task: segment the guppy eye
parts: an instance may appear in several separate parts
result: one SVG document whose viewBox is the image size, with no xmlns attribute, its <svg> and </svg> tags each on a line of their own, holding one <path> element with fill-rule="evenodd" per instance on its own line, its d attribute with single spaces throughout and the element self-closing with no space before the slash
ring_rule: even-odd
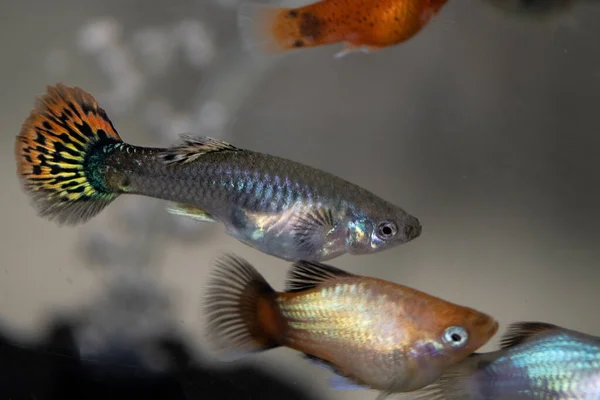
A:
<svg viewBox="0 0 600 400">
<path fill-rule="evenodd" d="M 377 232 L 376 232 L 378 237 L 383 240 L 388 240 L 396 236 L 398 230 L 397 226 L 394 222 L 390 221 L 384 221 L 379 224 L 377 228 Z"/>
<path fill-rule="evenodd" d="M 464 345 L 468 339 L 468 335 L 466 331 L 463 327 L 457 326 L 452 326 L 447 328 L 443 335 L 444 342 L 449 344 L 453 347 L 460 347 Z"/>
</svg>

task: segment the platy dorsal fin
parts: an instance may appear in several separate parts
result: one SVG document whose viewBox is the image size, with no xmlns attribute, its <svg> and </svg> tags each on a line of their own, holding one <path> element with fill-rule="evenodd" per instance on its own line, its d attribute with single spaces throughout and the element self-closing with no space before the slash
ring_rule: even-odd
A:
<svg viewBox="0 0 600 400">
<path fill-rule="evenodd" d="M 552 324 L 540 322 L 519 322 L 510 325 L 500 341 L 500 347 L 503 349 L 515 346 L 525 342 L 533 336 L 550 330 L 561 329 L 557 326 Z"/>
<path fill-rule="evenodd" d="M 164 162 L 170 165 L 177 165 L 186 164 L 194 161 L 203 155 L 210 153 L 225 151 L 243 151 L 227 142 L 209 137 L 195 137 L 187 135 L 181 135 L 182 143 L 165 150 L 161 155 Z"/>
<path fill-rule="evenodd" d="M 312 289 L 321 284 L 327 281 L 341 277 L 350 277 L 355 275 L 332 266 L 316 262 L 302 261 L 298 261 L 293 264 L 288 273 L 288 277 L 286 281 L 286 292 L 298 292 Z"/>
</svg>

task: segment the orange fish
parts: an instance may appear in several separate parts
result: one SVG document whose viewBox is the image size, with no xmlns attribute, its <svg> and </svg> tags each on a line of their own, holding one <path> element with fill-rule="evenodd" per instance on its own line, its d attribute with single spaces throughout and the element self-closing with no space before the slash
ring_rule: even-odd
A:
<svg viewBox="0 0 600 400">
<path fill-rule="evenodd" d="M 460 306 L 405 286 L 379 279 L 352 274 L 321 263 L 301 261 L 294 263 L 290 270 L 285 292 L 276 292 L 249 262 L 235 256 L 218 259 L 218 267 L 210 281 L 205 302 L 209 333 L 223 352 L 237 358 L 246 354 L 283 346 L 302 352 L 309 359 L 335 373 L 330 384 L 334 389 L 373 389 L 381 391 L 380 399 L 392 393 L 415 391 L 432 383 L 450 366 L 464 359 L 486 343 L 497 331 L 498 323 L 490 316 L 470 308 Z"/>
<path fill-rule="evenodd" d="M 297 8 L 288 8 L 252 3 L 245 3 L 240 6 L 238 13 L 238 24 L 245 47 L 253 51 L 257 49 L 264 53 L 280 53 L 293 49 L 326 45 L 345 42 L 345 48 L 336 54 L 337 58 L 352 52 L 361 51 L 368 52 L 402 43 L 415 35 L 436 15 L 447 0 L 323 0 L 312 4 Z"/>
</svg>

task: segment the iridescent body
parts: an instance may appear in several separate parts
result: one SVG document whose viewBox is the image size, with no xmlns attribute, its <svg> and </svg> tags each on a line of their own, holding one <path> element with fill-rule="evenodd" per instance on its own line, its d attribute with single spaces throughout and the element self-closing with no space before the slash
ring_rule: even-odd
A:
<svg viewBox="0 0 600 400">
<path fill-rule="evenodd" d="M 440 380 L 430 387 L 425 389 L 419 399 L 446 400 L 497 400 L 520 399 L 561 399 L 584 400 L 600 399 L 600 338 L 548 324 L 535 322 L 513 324 L 503 341 L 502 349 L 491 353 L 475 354 L 449 369 Z"/>
<path fill-rule="evenodd" d="M 256 48 L 268 52 L 282 52 L 294 49 L 327 45 L 344 42 L 347 47 L 338 56 L 357 50 L 375 50 L 399 44 L 413 37 L 436 15 L 447 0 L 324 0 L 301 7 L 295 8 L 276 7 L 246 3 L 239 8 L 239 24 L 242 37 L 248 48 Z"/>
<path fill-rule="evenodd" d="M 26 190 L 33 198 L 42 216 L 64 223 L 81 223 L 94 216 L 120 194 L 137 194 L 172 201 L 171 212 L 204 221 L 221 222 L 233 237 L 265 253 L 285 259 L 327 260 L 346 253 L 368 254 L 408 242 L 421 234 L 421 226 L 417 218 L 366 190 L 326 172 L 290 160 L 237 148 L 228 143 L 214 139 L 185 137 L 183 143 L 168 149 L 138 147 L 123 143 L 106 114 L 89 94 L 80 89 L 60 85 L 49 89 L 25 123 L 15 144 L 18 172 Z"/>
<path fill-rule="evenodd" d="M 285 292 L 275 292 L 250 264 L 239 258 L 232 257 L 221 262 L 211 283 L 206 301 L 210 331 L 226 352 L 254 351 L 283 346 L 302 352 L 321 365 L 326 366 L 356 386 L 376 389 L 389 393 L 413 391 L 428 385 L 438 377 L 446 367 L 461 360 L 486 343 L 496 332 L 499 324 L 491 317 L 473 309 L 457 305 L 405 286 L 374 278 L 354 275 L 324 264 L 304 262 L 296 262 L 291 269 Z"/>
</svg>

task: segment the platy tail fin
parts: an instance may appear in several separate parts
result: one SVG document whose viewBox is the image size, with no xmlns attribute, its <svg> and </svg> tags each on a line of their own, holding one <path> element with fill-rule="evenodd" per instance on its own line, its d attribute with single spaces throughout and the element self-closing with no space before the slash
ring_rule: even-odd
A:
<svg viewBox="0 0 600 400">
<path fill-rule="evenodd" d="M 285 44 L 286 40 L 278 35 L 276 29 L 277 24 L 280 19 L 282 14 L 286 9 L 275 5 L 255 3 L 251 0 L 243 3 L 239 6 L 237 14 L 238 26 L 239 32 L 243 46 L 247 52 L 257 55 L 275 55 L 280 54 L 288 50 L 290 46 Z"/>
<path fill-rule="evenodd" d="M 26 193 L 33 199 L 33 203 L 41 216 L 59 223 L 71 225 L 84 222 L 98 213 L 118 196 L 109 190 L 103 182 L 99 165 L 90 162 L 92 153 L 101 149 L 106 144 L 114 144 L 122 141 L 105 112 L 91 95 L 80 88 L 59 84 L 47 88 L 46 94 L 38 98 L 35 107 L 23 124 L 15 143 L 15 151 L 17 172 Z"/>
<path fill-rule="evenodd" d="M 205 303 L 205 308 L 209 335 L 225 358 L 232 359 L 239 358 L 250 353 L 262 351 L 279 346 L 278 337 L 281 333 L 284 322 L 275 302 L 276 293 L 273 289 L 251 264 L 239 257 L 232 255 L 227 255 L 217 260 L 217 268 L 214 272 L 209 282 Z"/>
<path fill-rule="evenodd" d="M 474 377 L 475 372 L 485 367 L 489 362 L 485 354 L 478 353 L 474 353 L 460 362 L 449 367 L 438 380 L 422 389 L 415 391 L 415 395 L 414 400 L 477 400 L 483 397 L 479 394 L 480 389 Z"/>
</svg>

